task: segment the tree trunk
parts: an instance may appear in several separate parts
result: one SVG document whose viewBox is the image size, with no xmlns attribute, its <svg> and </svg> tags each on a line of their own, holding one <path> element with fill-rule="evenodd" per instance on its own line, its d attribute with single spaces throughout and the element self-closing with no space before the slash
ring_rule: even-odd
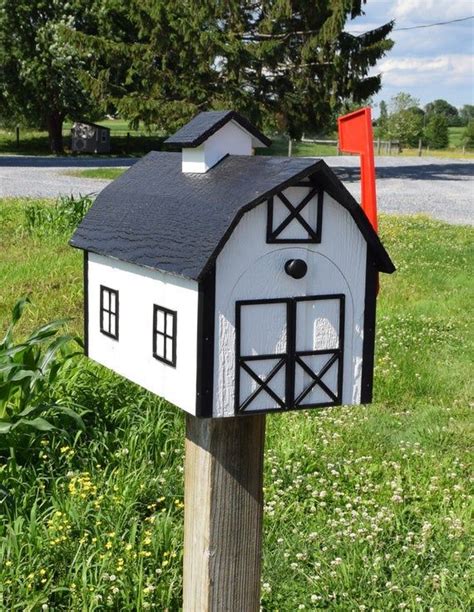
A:
<svg viewBox="0 0 474 612">
<path fill-rule="evenodd" d="M 51 152 L 57 154 L 62 154 L 64 151 L 63 145 L 62 130 L 63 125 L 64 117 L 60 112 L 53 112 L 48 116 L 47 121 L 49 144 Z"/>
</svg>

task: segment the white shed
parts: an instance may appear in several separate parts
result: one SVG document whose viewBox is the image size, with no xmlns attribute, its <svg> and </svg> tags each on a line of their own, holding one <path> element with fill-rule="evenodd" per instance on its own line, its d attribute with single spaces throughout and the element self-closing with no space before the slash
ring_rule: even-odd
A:
<svg viewBox="0 0 474 612">
<path fill-rule="evenodd" d="M 102 191 L 73 236 L 70 244 L 84 250 L 86 351 L 91 358 L 199 417 L 225 417 L 253 413 L 371 402 L 372 392 L 376 297 L 379 272 L 393 273 L 394 265 L 360 206 L 324 161 L 318 159 L 253 156 L 253 148 L 270 145 L 270 141 L 242 116 L 232 111 L 202 112 L 166 142 L 182 151 L 150 153 Z"/>
</svg>

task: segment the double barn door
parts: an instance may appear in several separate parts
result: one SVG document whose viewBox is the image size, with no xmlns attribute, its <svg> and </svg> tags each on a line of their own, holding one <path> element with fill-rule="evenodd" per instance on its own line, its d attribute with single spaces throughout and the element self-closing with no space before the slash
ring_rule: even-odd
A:
<svg viewBox="0 0 474 612">
<path fill-rule="evenodd" d="M 260 300 L 245 300 L 236 302 L 236 412 L 254 412 L 337 405 L 342 402 L 344 326 L 344 315 L 345 311 L 344 294 Z"/>
</svg>

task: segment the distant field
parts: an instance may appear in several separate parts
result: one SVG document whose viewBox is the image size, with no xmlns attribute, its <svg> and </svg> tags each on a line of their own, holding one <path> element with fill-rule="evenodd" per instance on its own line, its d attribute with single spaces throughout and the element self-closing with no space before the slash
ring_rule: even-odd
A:
<svg viewBox="0 0 474 612">
<path fill-rule="evenodd" d="M 160 132 L 151 132 L 140 126 L 136 131 L 130 128 L 127 121 L 118 119 L 114 120 L 106 119 L 96 122 L 111 129 L 112 145 L 111 156 L 141 156 L 153 150 L 160 150 L 164 139 L 167 135 Z M 50 154 L 47 132 L 21 128 L 20 133 L 20 144 L 17 148 L 15 130 L 0 130 L 0 154 L 46 155 Z M 423 150 L 423 154 L 438 157 L 461 158 L 474 159 L 474 150 L 462 152 L 462 137 L 465 127 L 451 127 L 449 131 L 449 147 L 444 150 Z M 337 149 L 334 145 L 316 144 L 293 141 L 292 146 L 292 156 L 321 157 L 337 154 Z M 258 152 L 264 155 L 288 155 L 288 137 L 276 135 L 272 137 L 273 141 L 272 146 Z M 73 123 L 65 122 L 63 133 L 65 149 L 67 154 L 70 146 L 70 130 Z M 404 148 L 401 155 L 414 156 L 418 155 L 417 149 Z M 86 177 L 96 178 L 88 173 L 82 175 Z M 110 178 L 107 176 L 99 176 L 97 178 Z"/>
</svg>

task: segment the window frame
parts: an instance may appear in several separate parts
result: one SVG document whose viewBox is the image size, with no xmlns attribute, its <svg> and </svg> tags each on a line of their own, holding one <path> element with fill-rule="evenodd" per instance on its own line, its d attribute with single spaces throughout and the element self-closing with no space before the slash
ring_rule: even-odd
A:
<svg viewBox="0 0 474 612">
<path fill-rule="evenodd" d="M 163 363 L 172 367 L 176 367 L 177 359 L 177 311 L 155 304 L 153 304 L 153 326 L 152 331 L 153 349 L 152 353 L 154 358 Z M 157 349 L 157 340 L 158 336 L 163 336 L 163 355 L 158 354 Z M 157 325 L 159 312 L 163 313 L 164 317 L 164 324 L 163 331 L 158 330 Z M 171 340 L 172 344 L 171 352 L 172 351 L 171 358 L 168 358 L 167 344 L 167 340 Z M 172 330 L 170 334 L 168 331 L 168 316 L 171 316 L 172 320 Z"/>
<path fill-rule="evenodd" d="M 283 191 L 274 195 L 267 200 L 267 229 L 266 242 L 270 244 L 321 244 L 323 203 L 324 191 L 320 188 L 309 182 L 301 182 L 285 187 L 302 187 L 309 188 L 309 192 L 304 196 L 299 204 L 293 205 L 283 193 Z M 305 228 L 308 234 L 308 238 L 279 238 L 278 236 L 295 218 L 304 230 Z M 306 220 L 302 219 L 300 213 L 311 201 L 315 196 L 317 199 L 316 203 L 317 209 L 316 228 L 311 228 Z M 283 205 L 288 209 L 288 216 L 281 222 L 277 228 L 273 228 L 273 210 L 275 197 L 278 197 Z M 308 229 L 304 226 L 309 225 Z M 286 221 L 290 218 L 289 222 Z"/>
<path fill-rule="evenodd" d="M 101 284 L 100 287 L 100 310 L 99 314 L 100 318 L 100 332 L 104 335 L 117 341 L 119 340 L 119 290 L 113 289 Z M 108 330 L 104 326 L 104 313 L 108 313 Z M 111 308 L 111 299 L 112 293 L 115 297 L 115 312 Z M 108 309 L 105 308 L 104 299 L 104 294 L 108 294 Z M 114 333 L 112 331 L 112 319 L 115 318 Z"/>
</svg>

